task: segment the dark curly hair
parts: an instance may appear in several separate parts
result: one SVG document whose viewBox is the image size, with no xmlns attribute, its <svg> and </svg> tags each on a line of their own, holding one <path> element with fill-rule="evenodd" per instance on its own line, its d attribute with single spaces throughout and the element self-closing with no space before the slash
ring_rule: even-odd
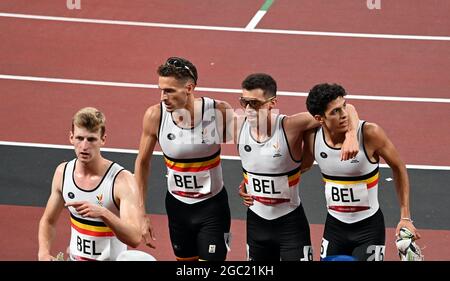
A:
<svg viewBox="0 0 450 281">
<path fill-rule="evenodd" d="M 306 106 L 309 112 L 312 116 L 319 115 L 324 116 L 326 110 L 329 103 L 339 97 L 345 97 L 346 93 L 345 89 L 341 86 L 337 84 L 332 84 L 325 83 L 321 84 L 316 84 L 309 92 L 308 96 L 306 100 Z"/>
</svg>

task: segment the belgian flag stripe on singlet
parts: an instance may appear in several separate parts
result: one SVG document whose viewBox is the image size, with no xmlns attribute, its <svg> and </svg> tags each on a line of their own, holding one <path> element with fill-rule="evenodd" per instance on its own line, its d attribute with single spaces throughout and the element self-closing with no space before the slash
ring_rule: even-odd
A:
<svg viewBox="0 0 450 281">
<path fill-rule="evenodd" d="M 289 187 L 295 186 L 295 185 L 299 183 L 301 174 L 299 168 L 298 168 L 289 172 L 281 174 L 269 174 L 253 173 L 256 175 L 270 176 L 275 177 L 288 175 L 288 181 Z M 248 177 L 247 172 L 244 168 L 243 171 L 244 182 L 247 184 L 248 184 Z"/>
<path fill-rule="evenodd" d="M 324 182 L 332 182 L 342 184 L 366 183 L 367 185 L 368 190 L 378 184 L 379 176 L 379 170 L 378 166 L 377 168 L 368 174 L 361 176 L 352 177 L 332 176 L 327 175 L 323 174 L 322 174 Z"/>
<path fill-rule="evenodd" d="M 220 165 L 220 150 L 211 156 L 203 158 L 191 159 L 177 159 L 171 158 L 166 155 L 164 155 L 166 166 L 170 169 L 180 172 L 196 172 L 213 169 L 215 167 Z"/>
<path fill-rule="evenodd" d="M 87 235 L 100 237 L 111 236 L 115 236 L 111 229 L 102 222 L 95 221 L 91 221 L 76 217 L 71 214 L 71 226 L 79 232 Z"/>
</svg>

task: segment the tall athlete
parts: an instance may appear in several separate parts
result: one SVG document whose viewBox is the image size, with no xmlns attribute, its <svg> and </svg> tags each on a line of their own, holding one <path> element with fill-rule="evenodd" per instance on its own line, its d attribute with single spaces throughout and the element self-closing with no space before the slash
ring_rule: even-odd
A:
<svg viewBox="0 0 450 281">
<path fill-rule="evenodd" d="M 281 260 L 312 260 L 312 252 L 309 225 L 303 209 L 299 195 L 300 172 L 303 135 L 306 130 L 319 126 L 318 122 L 306 112 L 288 116 L 276 113 L 274 109 L 277 101 L 276 93 L 277 89 L 276 81 L 269 75 L 261 73 L 256 73 L 248 76 L 242 83 L 243 92 L 240 102 L 245 111 L 246 119 L 241 128 L 238 141 L 238 150 L 241 158 L 244 176 L 245 188 L 242 184 L 240 194 L 244 199 L 244 204 L 250 206 L 247 212 L 247 231 L 248 259 L 256 261 Z M 356 134 L 350 131 L 348 141 L 349 149 L 341 156 L 345 159 L 353 157 L 357 153 Z M 356 112 L 352 121 L 357 120 Z"/>
<path fill-rule="evenodd" d="M 106 138 L 105 129 L 105 117 L 103 113 L 94 108 L 87 107 L 80 110 L 74 115 L 70 135 L 70 142 L 74 145 L 76 158 L 68 162 L 64 162 L 57 167 L 53 177 L 51 194 L 44 212 L 39 224 L 39 260 L 56 260 L 51 253 L 52 243 L 56 238 L 56 223 L 64 207 L 68 207 L 70 212 L 71 236 L 69 249 L 71 260 L 115 260 L 119 254 L 127 249 L 127 244 L 133 247 L 137 247 L 141 241 L 141 222 L 144 218 L 143 203 L 133 175 L 118 164 L 102 157 L 100 149 L 105 143 Z"/>
<path fill-rule="evenodd" d="M 378 202 L 379 161 L 381 156 L 392 169 L 397 193 L 400 203 L 400 219 L 396 231 L 397 236 L 401 227 L 406 227 L 411 231 L 416 239 L 421 238 L 411 219 L 409 204 L 409 182 L 406 168 L 394 146 L 381 127 L 376 124 L 360 121 L 357 128 L 360 153 L 354 158 L 349 161 L 340 161 L 340 153 L 344 137 L 348 129 L 348 107 L 344 98 L 346 91 L 338 84 L 320 84 L 313 87 L 309 93 L 306 103 L 309 112 L 320 123 L 322 127 L 306 132 L 305 139 L 304 160 L 302 170 L 311 166 L 314 158 L 319 165 L 325 184 L 325 194 L 328 212 L 321 247 L 321 258 L 339 255 L 354 256 L 357 260 L 372 261 L 378 261 L 383 260 L 385 251 L 385 231 L 384 218 Z"/>
<path fill-rule="evenodd" d="M 227 193 L 223 184 L 220 154 L 221 148 L 220 144 L 223 137 L 227 117 L 225 111 L 231 107 L 225 102 L 208 98 L 195 98 L 194 93 L 198 78 L 196 67 L 189 61 L 183 58 L 171 57 L 156 70 L 159 76 L 158 84 L 161 91 L 161 102 L 148 108 L 143 119 L 143 129 L 140 142 L 139 152 L 135 164 L 135 176 L 145 198 L 147 189 L 151 158 L 156 142 L 160 143 L 167 169 L 167 182 L 166 207 L 169 223 L 169 229 L 172 246 L 177 260 L 225 260 L 228 246 L 228 239 L 231 221 Z"/>
</svg>

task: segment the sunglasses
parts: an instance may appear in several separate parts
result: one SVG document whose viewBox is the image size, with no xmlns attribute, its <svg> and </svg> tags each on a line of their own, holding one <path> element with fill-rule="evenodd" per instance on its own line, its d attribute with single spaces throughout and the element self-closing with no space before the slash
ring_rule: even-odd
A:
<svg viewBox="0 0 450 281">
<path fill-rule="evenodd" d="M 240 97 L 239 99 L 240 105 L 244 108 L 248 107 L 246 106 L 248 105 L 252 108 L 256 110 L 263 106 L 265 104 L 273 100 L 276 96 L 273 96 L 268 99 L 263 101 L 256 99 L 247 99 L 243 97 Z"/>
<path fill-rule="evenodd" d="M 197 78 L 192 71 L 186 64 L 186 63 L 178 58 L 174 57 L 172 57 L 168 59 L 167 60 L 165 64 L 168 65 L 170 65 L 178 69 L 183 69 L 187 70 L 189 74 L 196 84 L 197 80 Z"/>
</svg>

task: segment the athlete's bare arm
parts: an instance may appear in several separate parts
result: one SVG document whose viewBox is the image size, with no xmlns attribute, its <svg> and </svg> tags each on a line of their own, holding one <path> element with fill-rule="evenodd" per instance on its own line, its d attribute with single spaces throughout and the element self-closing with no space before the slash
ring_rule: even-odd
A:
<svg viewBox="0 0 450 281">
<path fill-rule="evenodd" d="M 341 148 L 341 161 L 348 160 L 354 158 L 358 154 L 359 150 L 359 145 L 357 137 L 357 131 L 359 124 L 359 117 L 356 110 L 354 106 L 350 104 L 346 104 L 346 109 L 349 115 L 349 127 L 347 132 L 345 136 L 345 140 Z"/>
<path fill-rule="evenodd" d="M 157 137 L 160 121 L 161 109 L 161 105 L 157 104 L 148 108 L 143 118 L 143 127 L 140 142 L 138 155 L 135 162 L 135 178 L 145 207 L 147 191 L 148 180 L 150 173 L 151 158 L 157 141 L 158 135 Z M 146 245 L 150 247 L 154 248 L 153 241 L 155 239 L 149 216 L 147 216 L 143 226 L 143 234 Z"/>
<path fill-rule="evenodd" d="M 137 184 L 142 193 L 144 203 L 147 195 L 147 186 L 148 180 L 150 173 L 151 158 L 157 141 L 157 135 L 159 127 L 160 120 L 161 108 L 160 104 L 157 104 L 148 108 L 144 115 L 143 120 L 143 127 L 141 135 L 138 155 L 135 162 L 135 176 Z"/>
<path fill-rule="evenodd" d="M 65 163 L 61 163 L 56 169 L 53 177 L 50 197 L 49 198 L 43 215 L 39 223 L 38 239 L 39 243 L 38 259 L 41 261 L 48 261 L 55 260 L 55 257 L 51 255 L 51 249 L 54 241 L 56 237 L 56 224 L 61 213 L 64 207 L 64 199 L 62 195 L 62 182 L 64 170 Z"/>
<path fill-rule="evenodd" d="M 228 143 L 235 142 L 236 130 L 235 124 L 236 126 L 234 111 L 230 104 L 224 101 L 219 100 L 215 100 L 215 106 L 218 111 L 216 113 L 218 129 L 220 133 L 220 139 L 221 143 Z"/>
<path fill-rule="evenodd" d="M 309 130 L 304 133 L 303 140 L 303 146 L 302 161 L 300 169 L 302 174 L 308 171 L 312 166 L 314 162 L 313 148 L 314 142 L 314 137 L 316 129 L 315 128 Z"/>
<path fill-rule="evenodd" d="M 373 162 L 378 159 L 380 155 L 392 169 L 396 190 L 400 205 L 400 220 L 396 229 L 396 234 L 398 234 L 401 227 L 406 227 L 414 234 L 416 239 L 420 239 L 420 235 L 410 220 L 404 220 L 401 218 L 410 218 L 409 193 L 410 188 L 408 176 L 405 164 L 403 162 L 397 150 L 382 128 L 376 124 L 372 123 L 366 123 L 364 127 L 364 135 L 366 152 Z"/>
<path fill-rule="evenodd" d="M 316 128 L 321 124 L 307 112 L 302 112 L 286 117 L 283 123 L 291 151 L 294 155 L 294 157 L 298 157 L 301 153 L 301 149 L 297 149 L 302 146 L 303 136 L 304 132 L 312 128 Z M 359 151 L 359 146 L 357 138 L 357 130 L 359 122 L 359 118 L 356 110 L 352 104 L 345 105 L 349 115 L 349 128 L 346 134 L 345 140 L 341 149 L 341 160 L 348 160 L 355 157 Z"/>
</svg>

